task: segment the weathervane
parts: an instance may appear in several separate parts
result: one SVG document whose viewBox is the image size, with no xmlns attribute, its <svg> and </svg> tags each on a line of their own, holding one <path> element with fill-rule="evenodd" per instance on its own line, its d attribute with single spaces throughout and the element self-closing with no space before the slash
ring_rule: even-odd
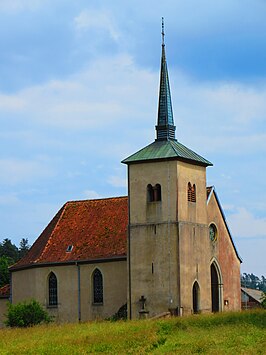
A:
<svg viewBox="0 0 266 355">
<path fill-rule="evenodd" d="M 164 35 L 165 37 L 164 28 L 164 19 L 162 16 L 162 45 L 164 46 L 165 45 L 164 42 Z"/>
</svg>

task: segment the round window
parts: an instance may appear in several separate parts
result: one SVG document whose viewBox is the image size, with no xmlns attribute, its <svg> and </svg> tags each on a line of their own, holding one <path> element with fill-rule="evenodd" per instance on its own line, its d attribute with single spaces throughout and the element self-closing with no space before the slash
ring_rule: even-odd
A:
<svg viewBox="0 0 266 355">
<path fill-rule="evenodd" d="M 212 223 L 211 225 L 210 223 L 209 230 L 209 236 L 211 241 L 214 242 L 217 240 L 217 230 L 216 226 Z"/>
</svg>

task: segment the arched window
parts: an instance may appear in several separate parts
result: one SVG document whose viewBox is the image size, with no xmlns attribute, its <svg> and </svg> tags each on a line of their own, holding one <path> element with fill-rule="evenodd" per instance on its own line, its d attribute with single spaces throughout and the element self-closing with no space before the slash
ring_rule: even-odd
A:
<svg viewBox="0 0 266 355">
<path fill-rule="evenodd" d="M 154 187 L 154 201 L 161 201 L 161 186 L 160 184 L 156 184 Z"/>
<path fill-rule="evenodd" d="M 154 200 L 153 188 L 151 184 L 150 183 L 147 187 L 147 198 L 148 202 L 153 202 Z"/>
<path fill-rule="evenodd" d="M 187 196 L 189 202 L 196 202 L 196 186 L 197 185 L 193 184 L 193 187 L 189 181 L 188 185 L 187 190 L 187 194 L 188 198 Z"/>
<path fill-rule="evenodd" d="M 54 306 L 58 305 L 58 295 L 57 284 L 57 280 L 56 276 L 52 271 L 49 276 L 48 282 L 49 298 L 49 306 Z"/>
<path fill-rule="evenodd" d="M 221 306 L 221 290 L 222 286 L 221 279 L 216 261 L 211 264 L 211 290 L 212 308 L 212 312 L 218 312 L 222 309 Z"/>
<path fill-rule="evenodd" d="M 192 293 L 193 303 L 193 312 L 194 314 L 199 313 L 200 309 L 200 289 L 197 281 L 195 281 L 193 285 Z"/>
<path fill-rule="evenodd" d="M 103 303 L 103 279 L 101 271 L 99 269 L 95 269 L 95 270 L 93 273 L 93 303 Z"/>
<path fill-rule="evenodd" d="M 192 202 L 196 202 L 196 186 L 197 185 L 193 184 L 192 189 L 191 200 Z"/>
<path fill-rule="evenodd" d="M 191 202 L 192 200 L 192 187 L 190 182 L 189 181 L 187 189 L 188 197 L 188 201 Z"/>
<path fill-rule="evenodd" d="M 148 185 L 147 186 L 147 200 L 148 202 L 152 202 L 161 201 L 161 185 L 159 184 L 155 184 L 157 185 L 153 186 L 150 184 Z"/>
</svg>

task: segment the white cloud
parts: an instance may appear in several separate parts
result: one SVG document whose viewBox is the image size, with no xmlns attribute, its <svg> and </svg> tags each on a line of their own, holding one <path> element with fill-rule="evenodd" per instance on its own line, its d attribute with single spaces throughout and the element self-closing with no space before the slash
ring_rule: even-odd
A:
<svg viewBox="0 0 266 355">
<path fill-rule="evenodd" d="M 97 199 L 102 197 L 96 192 L 97 191 L 92 190 L 86 190 L 83 192 L 83 196 L 87 199 Z"/>
<path fill-rule="evenodd" d="M 81 12 L 78 16 L 74 18 L 74 22 L 75 26 L 78 31 L 85 31 L 93 29 L 106 31 L 114 41 L 118 41 L 120 36 L 110 12 L 106 10 L 86 9 Z"/>
<path fill-rule="evenodd" d="M 15 193 L 10 193 L 8 194 L 0 195 L 0 205 L 15 205 L 19 203 L 19 199 Z"/>
<path fill-rule="evenodd" d="M 0 0 L 0 12 L 17 12 L 23 10 L 33 10 L 39 7 L 45 0 Z"/>
<path fill-rule="evenodd" d="M 18 96 L 6 95 L 1 95 L 0 93 L 0 110 L 9 111 L 18 111 L 22 110 L 25 106 L 26 105 L 25 101 L 22 97 Z"/>
<path fill-rule="evenodd" d="M 31 181 L 35 179 L 46 177 L 51 177 L 54 173 L 50 166 L 43 159 L 35 160 L 30 160 L 8 159 L 0 159 L 0 182 L 2 183 L 9 184 L 24 183 L 27 181 Z"/>
<path fill-rule="evenodd" d="M 254 216 L 251 212 L 244 208 L 238 208 L 236 213 L 231 214 L 227 219 L 232 230 L 232 234 L 240 238 L 262 237 L 266 237 L 266 218 L 258 218 Z"/>
<path fill-rule="evenodd" d="M 126 178 L 123 178 L 119 176 L 110 176 L 108 179 L 108 183 L 113 186 L 116 187 L 127 187 L 127 182 Z"/>
<path fill-rule="evenodd" d="M 195 82 L 188 77 L 181 73 L 174 72 L 172 76 L 172 82 L 173 102 L 178 138 L 182 141 L 187 145 L 197 150 L 204 146 L 205 152 L 224 152 L 236 154 L 248 152 L 254 152 L 258 150 L 262 151 L 266 151 L 266 136 L 265 132 L 257 128 L 265 122 L 266 112 L 266 83 L 261 83 L 257 86 L 250 84 L 242 84 L 234 82 L 227 83 L 221 82 L 209 83 L 211 82 Z"/>
<path fill-rule="evenodd" d="M 134 63 L 131 57 L 127 55 L 120 55 L 115 57 L 104 58 L 95 62 L 83 71 L 74 75 L 67 80 L 58 81 L 51 81 L 41 85 L 30 87 L 14 94 L 0 96 L 0 114 L 4 119 L 9 114 L 16 112 L 16 117 L 10 116 L 11 120 L 17 119 L 26 122 L 45 125 L 55 126 L 68 129 L 77 128 L 77 129 L 102 127 L 126 121 L 129 126 L 146 117 L 150 116 L 150 107 L 153 102 L 153 109 L 155 114 L 156 106 L 156 100 L 157 75 L 139 68 Z M 142 82 L 146 88 L 141 92 L 139 86 Z"/>
</svg>

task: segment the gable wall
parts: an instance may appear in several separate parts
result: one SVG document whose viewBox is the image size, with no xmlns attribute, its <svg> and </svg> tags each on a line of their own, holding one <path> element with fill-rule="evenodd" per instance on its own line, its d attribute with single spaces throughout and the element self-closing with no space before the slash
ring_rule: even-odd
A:
<svg viewBox="0 0 266 355">
<path fill-rule="evenodd" d="M 223 307 L 224 310 L 241 310 L 240 271 L 240 262 L 237 256 L 225 224 L 216 199 L 213 192 L 207 207 L 208 213 L 208 220 L 209 224 L 213 223 L 217 226 L 218 234 L 217 241 L 213 242 L 209 241 L 212 253 L 212 257 L 217 260 L 221 270 L 222 275 L 223 289 L 223 303 L 226 299 L 229 302 L 228 305 L 224 304 Z"/>
</svg>

